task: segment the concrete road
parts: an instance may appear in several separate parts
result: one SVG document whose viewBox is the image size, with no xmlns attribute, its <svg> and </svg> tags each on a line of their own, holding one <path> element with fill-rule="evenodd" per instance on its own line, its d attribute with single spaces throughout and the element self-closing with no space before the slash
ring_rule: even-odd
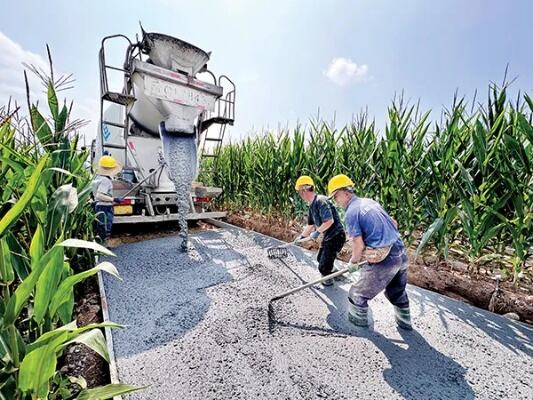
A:
<svg viewBox="0 0 533 400">
<path fill-rule="evenodd" d="M 127 397 L 133 399 L 512 399 L 533 399 L 533 328 L 417 287 L 409 287 L 415 331 L 405 332 L 396 328 L 391 306 L 381 294 L 371 302 L 372 322 L 370 329 L 353 327 L 346 319 L 346 298 L 350 281 L 344 280 L 331 287 L 304 291 L 274 303 L 274 319 L 268 319 L 267 308 L 269 299 L 274 295 L 319 277 L 312 254 L 293 247 L 291 256 L 282 262 L 267 259 L 265 248 L 280 243 L 273 239 L 236 228 L 195 233 L 190 240 L 195 249 L 188 254 L 179 253 L 177 236 L 124 245 L 116 249 L 117 258 L 113 260 L 124 280 L 105 278 L 111 320 L 129 327 L 113 333 L 114 347 L 120 381 L 137 385 L 151 385 L 148 389 Z"/>
</svg>

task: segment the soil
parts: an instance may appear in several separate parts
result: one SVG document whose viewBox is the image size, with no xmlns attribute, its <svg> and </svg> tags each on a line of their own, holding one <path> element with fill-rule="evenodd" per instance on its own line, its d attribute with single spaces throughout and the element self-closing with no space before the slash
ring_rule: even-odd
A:
<svg viewBox="0 0 533 400">
<path fill-rule="evenodd" d="M 93 387 L 105 385 L 110 383 L 109 367 L 106 361 L 96 353 L 84 345 L 78 344 L 73 344 L 68 346 L 60 362 L 62 366 L 60 370 L 62 374 L 69 376 L 82 377 L 86 380 L 88 387 Z M 99 323 L 103 322 L 97 277 L 92 277 L 79 284 L 76 288 L 75 292 L 76 304 L 75 302 L 74 316 L 79 327 L 94 323 Z"/>
<path fill-rule="evenodd" d="M 409 249 L 410 260 L 409 275 L 408 279 L 410 284 L 445 295 L 493 312 L 506 315 L 510 318 L 533 324 L 533 289 L 529 286 L 516 286 L 506 281 L 499 282 L 495 277 L 487 274 L 470 274 L 466 264 L 458 260 L 449 260 L 445 262 L 438 262 L 436 257 L 414 258 L 414 249 Z M 232 224 L 277 238 L 284 241 L 290 242 L 302 231 L 303 227 L 296 219 L 288 221 L 281 218 L 267 216 L 248 211 L 237 213 L 232 213 L 228 215 L 227 221 Z M 346 245 L 340 253 L 338 258 L 346 262 L 350 260 L 350 249 Z M 308 242 L 300 245 L 309 250 L 318 250 L 319 246 L 318 242 Z"/>
</svg>

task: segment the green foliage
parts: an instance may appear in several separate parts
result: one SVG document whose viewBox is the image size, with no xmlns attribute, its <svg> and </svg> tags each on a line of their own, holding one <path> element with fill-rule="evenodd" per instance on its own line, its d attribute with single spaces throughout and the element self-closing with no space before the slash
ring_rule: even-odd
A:
<svg viewBox="0 0 533 400">
<path fill-rule="evenodd" d="M 430 242 L 442 257 L 447 258 L 452 247 L 466 256 L 473 269 L 490 259 L 486 254 L 499 254 L 502 263 L 512 270 L 515 281 L 523 270 L 533 242 L 533 127 L 532 123 L 533 101 L 526 94 L 513 103 L 507 100 L 507 88 L 490 87 L 488 103 L 469 113 L 465 99 L 455 97 L 451 107 L 443 112 L 441 120 L 431 125 L 428 112 L 421 113 L 418 106 L 405 105 L 401 99 L 394 101 L 388 111 L 388 121 L 384 134 L 379 133 L 364 113 L 352 124 L 334 130 L 327 122 L 312 123 L 307 134 L 301 127 L 275 135 L 271 133 L 224 146 L 215 165 L 211 159 L 203 161 L 207 173 L 199 179 L 223 188 L 222 203 L 229 207 L 240 208 L 246 207 L 291 218 L 301 215 L 305 208 L 292 187 L 298 176 L 305 174 L 314 177 L 319 192 L 325 192 L 328 179 L 339 173 L 347 174 L 355 181 L 357 195 L 378 199 L 398 222 L 406 240 L 410 243 L 421 238 L 419 250 Z M 506 256 L 506 247 L 513 248 L 512 258 Z"/>
<path fill-rule="evenodd" d="M 60 109 L 55 82 L 50 77 L 45 80 L 50 117 L 43 115 L 36 104 L 30 105 L 30 125 L 23 122 L 17 113 L 6 113 L 0 108 L 0 251 L 0 399 L 73 399 L 67 383 L 75 381 L 82 388 L 77 398 L 104 399 L 110 393 L 116 395 L 137 389 L 126 385 L 114 385 L 89 390 L 83 382 L 62 376 L 57 372 L 57 361 L 68 344 L 77 342 L 89 347 L 109 361 L 102 328 L 106 326 L 117 328 L 117 324 L 103 324 L 78 327 L 73 320 L 74 288 L 76 284 L 100 271 L 119 277 L 116 268 L 107 262 L 94 267 L 94 253 L 113 255 L 110 251 L 94 242 L 92 231 L 94 213 L 89 201 L 92 176 L 83 166 L 88 154 L 77 149 L 78 135 L 75 131 L 76 124 L 69 123 L 69 108 L 64 105 Z"/>
</svg>

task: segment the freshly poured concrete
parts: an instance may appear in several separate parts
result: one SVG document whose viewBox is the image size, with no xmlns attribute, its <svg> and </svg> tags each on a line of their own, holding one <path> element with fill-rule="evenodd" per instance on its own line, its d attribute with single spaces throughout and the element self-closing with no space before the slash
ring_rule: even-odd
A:
<svg viewBox="0 0 533 400">
<path fill-rule="evenodd" d="M 181 240 L 179 245 L 182 250 L 187 249 L 188 233 L 188 228 L 186 216 L 190 209 L 189 202 L 192 182 L 197 175 L 197 169 L 198 163 L 197 154 L 196 135 L 184 136 L 179 136 L 165 131 L 161 131 L 161 135 L 164 157 L 167 163 L 167 167 L 169 176 L 175 187 L 177 199 L 177 207 L 178 225 L 180 229 L 180 236 Z"/>
<path fill-rule="evenodd" d="M 349 281 L 339 282 L 333 287 L 305 291 L 274 303 L 275 319 L 269 321 L 267 310 L 268 300 L 274 295 L 318 277 L 315 262 L 310 254 L 291 246 L 292 255 L 284 261 L 272 261 L 267 258 L 265 248 L 278 242 L 238 229 L 200 232 L 191 236 L 191 245 L 195 250 L 187 254 L 179 253 L 173 237 L 125 245 L 117 249 L 115 263 L 125 281 L 106 278 L 105 284 L 112 321 L 127 325 L 126 329 L 114 332 L 114 345 L 121 382 L 151 387 L 127 399 L 417 399 L 533 399 L 533 328 L 415 287 L 409 287 L 415 331 L 405 332 L 396 328 L 391 307 L 382 295 L 370 302 L 373 320 L 370 329 L 356 328 L 346 321 L 346 298 Z"/>
</svg>

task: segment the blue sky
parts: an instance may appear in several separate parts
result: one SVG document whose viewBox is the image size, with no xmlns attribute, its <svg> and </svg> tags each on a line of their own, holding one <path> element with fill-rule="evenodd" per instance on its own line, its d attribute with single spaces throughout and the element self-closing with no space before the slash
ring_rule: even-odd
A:
<svg viewBox="0 0 533 400">
<path fill-rule="evenodd" d="M 50 44 L 56 65 L 61 71 L 74 73 L 77 87 L 67 95 L 77 101 L 79 116 L 93 121 L 86 129 L 87 137 L 93 137 L 98 116 L 98 73 L 97 54 L 102 36 L 120 32 L 134 38 L 140 19 L 147 31 L 156 31 L 179 37 L 213 53 L 209 67 L 215 72 L 228 74 L 237 84 L 237 122 L 230 132 L 235 139 L 263 127 L 277 128 L 278 123 L 293 125 L 299 120 L 304 122 L 321 110 L 321 116 L 331 120 L 335 111 L 338 125 L 350 120 L 352 114 L 366 107 L 381 127 L 384 123 L 387 107 L 396 92 L 404 90 L 407 97 L 415 101 L 420 98 L 423 108 L 435 110 L 431 116 L 438 118 L 442 105 L 449 105 L 455 91 L 471 96 L 476 88 L 485 96 L 489 82 L 502 80 L 505 68 L 509 62 L 511 77 L 518 77 L 512 89 L 530 91 L 533 87 L 533 67 L 532 36 L 533 2 L 508 0 L 390 1 L 381 0 L 367 1 L 246 1 L 242 0 L 192 1 L 153 0 L 149 1 L 51 1 L 45 2 L 0 0 L 0 102 L 22 88 L 22 75 L 17 66 L 22 61 L 44 62 L 45 42 Z"/>
</svg>

